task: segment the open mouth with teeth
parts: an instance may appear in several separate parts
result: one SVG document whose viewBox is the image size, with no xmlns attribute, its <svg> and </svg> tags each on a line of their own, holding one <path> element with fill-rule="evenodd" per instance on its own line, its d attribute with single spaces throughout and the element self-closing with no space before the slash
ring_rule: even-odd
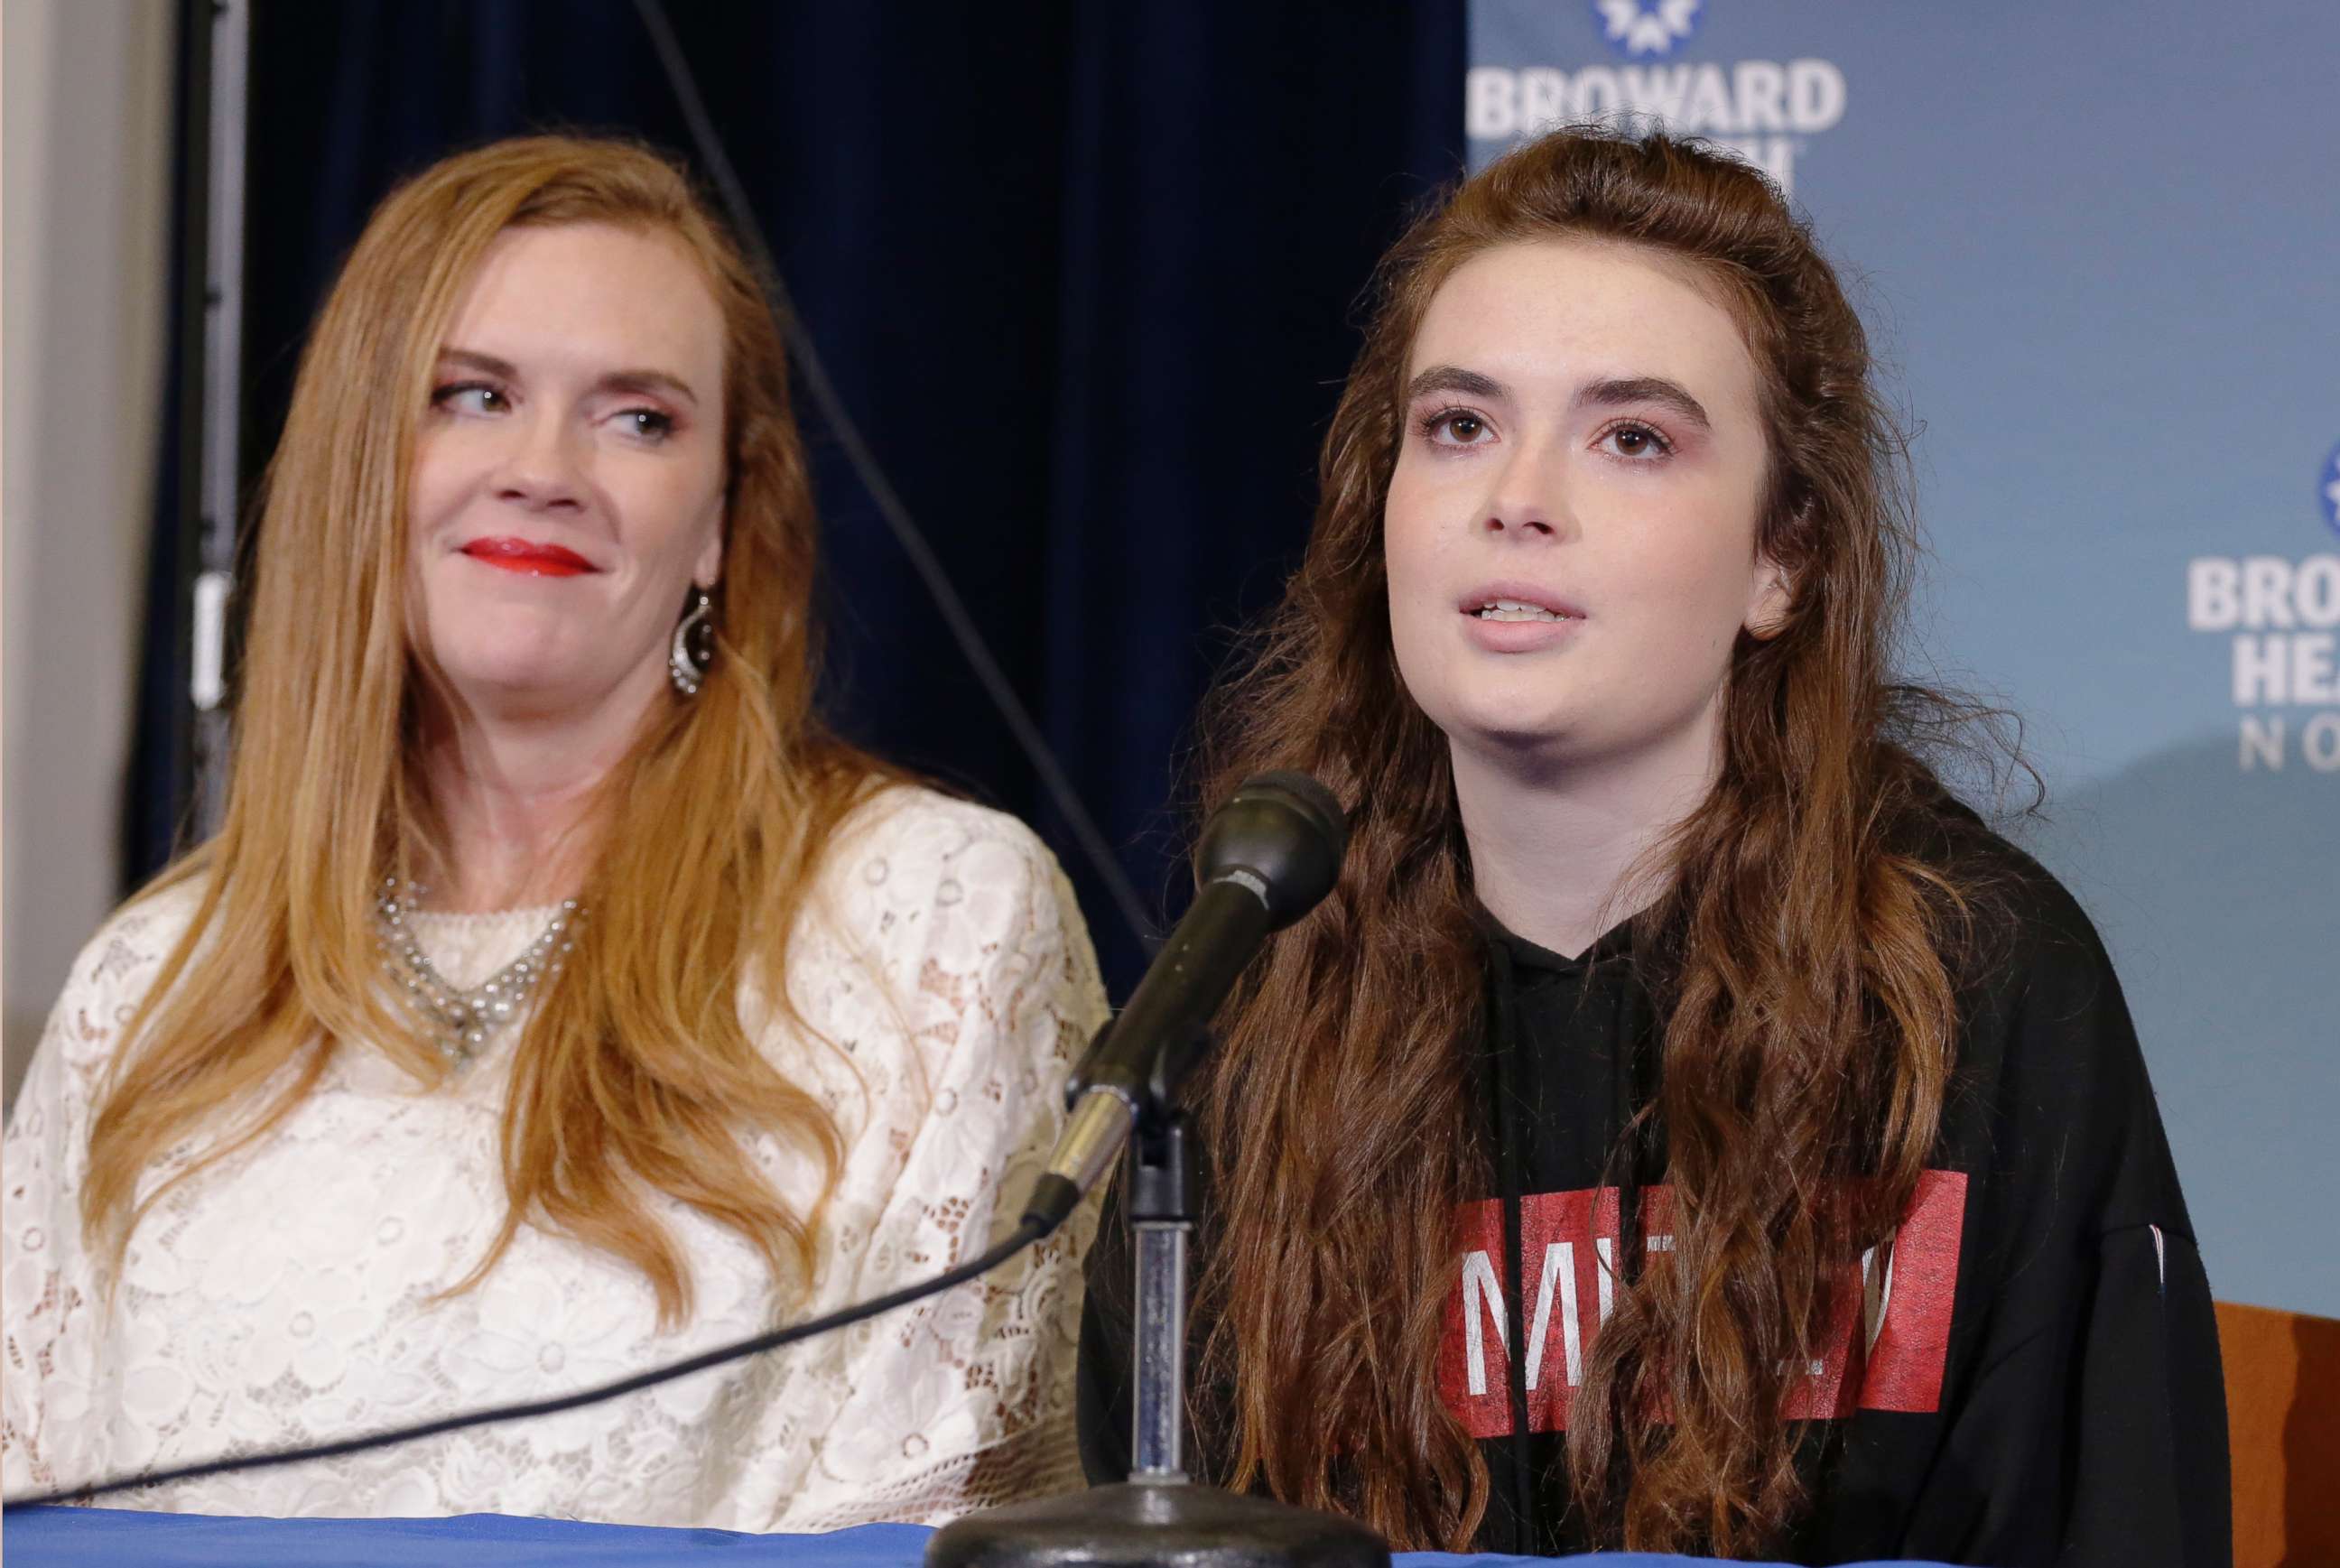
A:
<svg viewBox="0 0 2340 1568">
<path fill-rule="evenodd" d="M 1553 622 L 1577 618 L 1520 600 L 1506 599 L 1496 599 L 1489 601 L 1472 613 L 1480 620 L 1501 621 L 1540 621 Z"/>
</svg>

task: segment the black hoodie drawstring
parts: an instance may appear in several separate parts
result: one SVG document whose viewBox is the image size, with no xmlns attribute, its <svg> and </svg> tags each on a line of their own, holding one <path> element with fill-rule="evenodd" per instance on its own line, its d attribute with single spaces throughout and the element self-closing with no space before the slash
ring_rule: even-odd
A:
<svg viewBox="0 0 2340 1568">
<path fill-rule="evenodd" d="M 1612 1072 L 1612 1103 L 1610 1141 L 1614 1166 L 1619 1209 L 1617 1253 L 1612 1264 L 1613 1289 L 1620 1298 L 1641 1277 L 1647 1249 L 1642 1197 L 1644 1133 L 1634 1126 L 1634 1117 L 1654 1091 L 1641 1080 L 1651 1053 L 1641 1049 L 1640 1036 L 1647 1002 L 1629 974 L 1618 987 L 1617 1055 Z M 1611 1446 L 1611 1497 L 1622 1499 L 1630 1489 L 1631 1478 L 1623 1444 Z M 1628 1395 L 1625 1389 L 1611 1384 L 1611 1409 L 1621 1410 Z"/>
<path fill-rule="evenodd" d="M 1637 1049 L 1641 1009 L 1639 987 L 1628 982 L 1619 987 L 1617 1044 L 1618 1056 L 1612 1070 L 1612 1117 L 1609 1136 L 1616 1154 L 1619 1213 L 1618 1255 L 1613 1267 L 1620 1288 L 1639 1279 L 1645 1245 L 1641 1207 L 1641 1138 L 1632 1121 L 1644 1099 L 1640 1077 L 1642 1054 Z"/>
<path fill-rule="evenodd" d="M 1513 966 L 1507 945 L 1499 938 L 1492 942 L 1496 1049 L 1493 1054 L 1499 1178 L 1503 1205 L 1507 1389 L 1512 1424 L 1513 1533 L 1509 1550 L 1517 1554 L 1535 1554 L 1536 1515 L 1535 1494 L 1530 1453 L 1525 1369 L 1522 1196 L 1525 1141 L 1518 1126 L 1515 1085 L 1518 1074 Z"/>
</svg>

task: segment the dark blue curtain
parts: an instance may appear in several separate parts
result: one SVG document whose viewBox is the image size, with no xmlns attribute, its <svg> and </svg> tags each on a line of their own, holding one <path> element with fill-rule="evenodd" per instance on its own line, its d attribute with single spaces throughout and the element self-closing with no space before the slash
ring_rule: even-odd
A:
<svg viewBox="0 0 2340 1568">
<path fill-rule="evenodd" d="M 1229 632 L 1273 600 L 1296 558 L 1313 503 L 1314 451 L 1356 344 L 1353 306 L 1377 254 L 1461 159 L 1463 6 L 1260 3 L 729 5 L 671 0 L 672 20 L 789 286 L 855 416 L 1148 902 L 1181 904 L 1176 782 L 1196 699 L 1231 650 Z M 393 182 L 456 147 L 537 128 L 619 130 L 687 153 L 682 117 L 626 0 L 257 0 L 253 35 L 245 449 L 254 473 L 273 444 L 308 321 L 371 208 Z M 853 477 L 808 409 L 823 513 L 832 712 L 848 734 L 1038 826 L 1075 879 L 1116 995 L 1143 959 Z M 128 870 L 134 880 L 166 856 L 184 773 L 147 767 L 133 783 Z M 176 650 L 154 649 L 148 727 L 167 726 Z"/>
</svg>

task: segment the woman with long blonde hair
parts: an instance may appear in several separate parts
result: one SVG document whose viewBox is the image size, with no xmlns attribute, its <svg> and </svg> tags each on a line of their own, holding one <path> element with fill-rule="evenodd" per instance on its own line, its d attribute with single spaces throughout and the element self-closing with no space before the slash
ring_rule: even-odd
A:
<svg viewBox="0 0 2340 1568">
<path fill-rule="evenodd" d="M 1229 1004 L 1198 1107 L 1208 1186 L 1195 1323 L 1201 1468 L 1224 1484 L 1357 1515 L 1404 1547 L 1547 1553 L 1594 1545 L 1821 1563 L 1899 1557 L 1978 1563 L 2218 1563 L 2227 1555 L 2225 1424 L 2210 1295 L 2137 1042 L 2104 950 L 2069 895 L 1951 798 L 1924 758 L 1973 709 L 1892 671 L 1914 547 L 1896 433 L 1877 394 L 1863 328 L 1810 233 L 1760 173 L 1692 142 L 1561 132 L 1501 159 L 1419 220 L 1385 262 L 1365 342 L 1325 438 L 1314 533 L 1253 664 L 1216 701 L 1207 728 L 1204 799 L 1265 767 L 1314 771 L 1350 813 L 1348 863 L 1326 907 L 1278 938 Z M 1092 1255 L 1082 1423 L 1093 1477 L 1127 1467 L 1127 1261 L 1115 1227 Z"/>
<path fill-rule="evenodd" d="M 551 136 L 501 143 L 440 163 L 388 197 L 363 233 L 316 323 L 265 489 L 224 827 L 113 918 L 74 964 L 5 1139 L 4 1470 L 10 1491 L 319 1439 L 572 1389 L 903 1285 L 979 1251 L 1054 1134 L 1063 1066 L 1104 1013 L 1093 956 L 1065 879 L 1028 829 L 932 791 L 832 736 L 815 713 L 814 513 L 780 342 L 742 253 L 674 166 L 629 144 Z M 929 1519 L 1073 1483 L 1068 1383 L 1083 1225 L 996 1275 L 868 1327 L 561 1416 L 132 1494 L 138 1505 L 224 1513 L 521 1513 L 768 1531 Z"/>
</svg>

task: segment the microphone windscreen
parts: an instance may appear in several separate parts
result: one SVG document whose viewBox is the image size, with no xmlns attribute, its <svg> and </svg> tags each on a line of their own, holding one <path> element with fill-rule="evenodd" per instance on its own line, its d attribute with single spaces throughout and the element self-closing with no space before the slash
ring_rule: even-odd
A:
<svg viewBox="0 0 2340 1568">
<path fill-rule="evenodd" d="M 1197 855 L 1197 882 L 1204 886 L 1232 879 L 1250 888 L 1268 908 L 1271 930 L 1284 928 L 1301 918 L 1329 894 L 1336 883 L 1348 837 L 1345 814 L 1329 790 L 1313 776 L 1292 770 L 1278 770 L 1248 777 L 1212 814 L 1204 829 Z"/>
</svg>

